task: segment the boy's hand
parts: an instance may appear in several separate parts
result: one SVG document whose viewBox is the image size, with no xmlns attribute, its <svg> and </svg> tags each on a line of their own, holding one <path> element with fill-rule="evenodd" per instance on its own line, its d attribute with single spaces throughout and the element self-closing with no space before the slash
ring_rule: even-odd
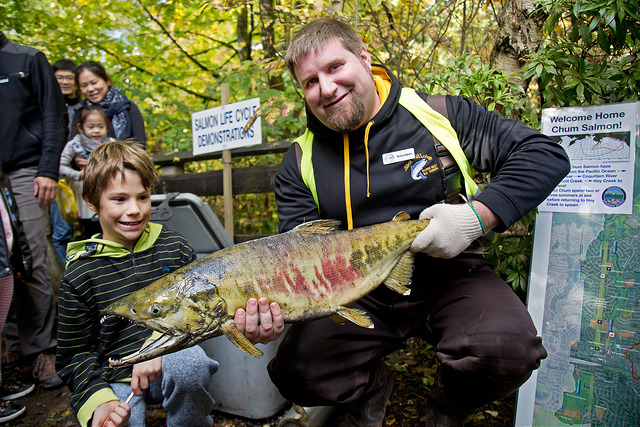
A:
<svg viewBox="0 0 640 427">
<path fill-rule="evenodd" d="M 279 305 L 275 302 L 269 303 L 267 297 L 262 297 L 258 300 L 251 298 L 247 301 L 246 310 L 241 308 L 237 310 L 234 318 L 235 324 L 239 331 L 245 335 L 253 344 L 260 343 L 266 344 L 279 338 L 285 327 L 284 319 Z"/>
<path fill-rule="evenodd" d="M 151 384 L 155 382 L 162 372 L 162 359 L 160 357 L 154 359 L 136 364 L 133 365 L 133 371 L 132 373 L 131 388 L 135 396 L 139 396 L 143 395 L 142 390 L 148 389 Z M 141 348 L 143 348 L 150 344 L 152 341 L 146 341 Z"/>
<path fill-rule="evenodd" d="M 128 423 L 130 415 L 130 407 L 126 402 L 110 401 L 102 404 L 94 411 L 91 424 L 91 427 L 125 427 Z"/>
</svg>

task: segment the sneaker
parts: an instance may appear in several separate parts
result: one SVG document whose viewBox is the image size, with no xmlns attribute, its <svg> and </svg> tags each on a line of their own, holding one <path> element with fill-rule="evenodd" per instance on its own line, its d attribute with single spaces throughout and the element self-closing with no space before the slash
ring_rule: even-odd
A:
<svg viewBox="0 0 640 427">
<path fill-rule="evenodd" d="M 19 398 L 25 396 L 30 393 L 35 389 L 35 384 L 25 384 L 18 381 L 13 381 L 15 382 L 3 383 L 0 387 L 0 399 L 5 400 L 11 400 Z"/>
<path fill-rule="evenodd" d="M 0 405 L 0 423 L 6 422 L 18 417 L 24 413 L 26 409 L 24 406 L 8 401 L 3 401 Z"/>
<path fill-rule="evenodd" d="M 34 378 L 37 378 L 45 390 L 49 390 L 57 388 L 63 385 L 62 379 L 56 374 L 55 367 L 55 355 L 45 353 L 41 353 L 34 362 L 33 373 Z"/>
</svg>

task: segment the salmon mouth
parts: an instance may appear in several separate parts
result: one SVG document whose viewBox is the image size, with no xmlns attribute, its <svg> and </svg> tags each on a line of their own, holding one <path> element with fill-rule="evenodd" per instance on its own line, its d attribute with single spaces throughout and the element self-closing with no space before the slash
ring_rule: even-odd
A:
<svg viewBox="0 0 640 427">
<path fill-rule="evenodd" d="M 100 323 L 104 322 L 107 317 L 112 316 L 126 320 L 141 327 L 159 332 L 162 334 L 159 338 L 155 339 L 151 344 L 119 359 L 108 358 L 110 368 L 119 368 L 152 359 L 160 356 L 166 354 L 180 350 L 189 346 L 191 341 L 191 334 L 169 329 L 153 322 L 138 321 L 115 314 L 111 313 L 107 313 L 101 318 Z"/>
<path fill-rule="evenodd" d="M 118 368 L 148 360 L 158 357 L 162 354 L 171 353 L 166 350 L 173 349 L 173 351 L 177 351 L 187 346 L 182 344 L 188 342 L 188 334 L 172 335 L 163 334 L 162 336 L 155 340 L 149 345 L 135 352 L 118 359 L 109 358 L 109 366 L 112 368 Z"/>
</svg>

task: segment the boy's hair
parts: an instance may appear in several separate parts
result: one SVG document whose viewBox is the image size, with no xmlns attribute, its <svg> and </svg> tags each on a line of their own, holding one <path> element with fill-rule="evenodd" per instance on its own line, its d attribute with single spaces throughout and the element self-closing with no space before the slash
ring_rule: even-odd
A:
<svg viewBox="0 0 640 427">
<path fill-rule="evenodd" d="M 83 126 L 86 119 L 92 113 L 97 113 L 103 118 L 104 122 L 108 125 L 108 118 L 103 108 L 98 105 L 86 105 L 79 109 L 77 121 L 77 126 L 79 127 Z"/>
<path fill-rule="evenodd" d="M 108 142 L 100 145 L 92 152 L 82 173 L 83 187 L 82 197 L 88 202 L 99 208 L 100 197 L 112 178 L 119 174 L 123 180 L 126 169 L 138 174 L 144 188 L 152 190 L 159 181 L 159 177 L 152 160 L 148 153 L 136 142 L 132 140 Z"/>
<path fill-rule="evenodd" d="M 78 67 L 75 62 L 72 61 L 68 59 L 60 59 L 58 60 L 52 64 L 52 66 L 54 73 L 57 71 L 61 70 L 73 72 L 75 74 L 78 68 Z"/>
<path fill-rule="evenodd" d="M 358 57 L 364 44 L 357 32 L 346 22 L 330 18 L 321 18 L 313 21 L 303 26 L 293 38 L 290 43 L 285 58 L 285 63 L 294 78 L 294 80 L 297 84 L 297 77 L 295 73 L 294 68 L 298 60 L 308 54 L 312 49 L 317 51 L 326 42 L 331 38 L 335 38 L 339 40 L 345 49 L 349 51 Z"/>
</svg>

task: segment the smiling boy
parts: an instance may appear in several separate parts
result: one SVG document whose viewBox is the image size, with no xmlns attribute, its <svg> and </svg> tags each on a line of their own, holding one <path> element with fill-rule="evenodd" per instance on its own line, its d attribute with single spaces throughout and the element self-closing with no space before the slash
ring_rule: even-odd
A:
<svg viewBox="0 0 640 427">
<path fill-rule="evenodd" d="M 68 385 L 71 392 L 70 402 L 82 426 L 144 426 L 146 403 L 162 403 L 167 413 L 167 426 L 211 426 L 214 401 L 211 396 L 213 375 L 218 367 L 217 362 L 207 357 L 202 349 L 196 346 L 122 369 L 109 369 L 108 358 L 119 358 L 141 348 L 150 338 L 151 332 L 124 320 L 110 317 L 101 322 L 101 311 L 113 302 L 145 286 L 194 260 L 196 253 L 183 237 L 149 221 L 151 213 L 150 191 L 159 180 L 150 156 L 135 142 L 115 141 L 99 145 L 91 155 L 83 172 L 83 196 L 88 206 L 98 214 L 102 234 L 87 240 L 70 243 L 67 255 L 67 266 L 60 289 L 57 360 L 56 367 L 59 375 Z M 127 405 L 124 401 L 132 391 L 136 396 Z"/>
</svg>

